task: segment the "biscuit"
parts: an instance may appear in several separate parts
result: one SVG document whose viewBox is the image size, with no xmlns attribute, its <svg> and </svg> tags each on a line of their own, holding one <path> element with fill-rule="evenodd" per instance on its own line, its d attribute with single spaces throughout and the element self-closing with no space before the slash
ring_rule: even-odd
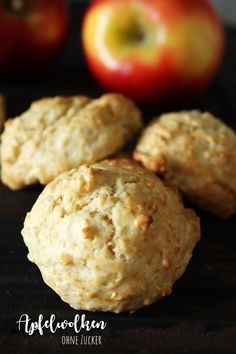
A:
<svg viewBox="0 0 236 354">
<path fill-rule="evenodd" d="M 171 293 L 173 284 L 183 273 L 191 257 L 192 251 L 200 236 L 199 220 L 193 210 L 184 208 L 179 194 L 176 188 L 165 185 L 155 174 L 128 160 L 112 160 L 93 164 L 89 166 L 84 165 L 59 176 L 47 185 L 26 217 L 22 234 L 29 251 L 28 258 L 39 267 L 44 281 L 59 294 L 62 299 L 76 309 L 95 311 L 110 311 L 118 313 L 122 311 L 134 311 Z"/>
<path fill-rule="evenodd" d="M 39 182 L 45 185 L 62 172 L 78 167 L 82 164 L 99 161 L 120 150 L 131 137 L 142 127 L 141 114 L 132 101 L 119 94 L 107 94 L 96 100 L 81 96 L 48 98 L 40 100 L 32 104 L 30 109 L 17 118 L 7 121 L 2 138 L 1 160 L 2 166 L 2 181 L 12 189 L 18 189 Z"/>
<path fill-rule="evenodd" d="M 209 113 L 203 113 L 199 111 L 184 111 L 182 112 L 165 114 L 158 118 L 154 119 L 144 131 L 138 143 L 134 153 L 134 159 L 141 161 L 144 166 L 162 176 L 167 181 L 176 186 L 194 202 L 207 211 L 219 217 L 226 218 L 230 216 L 236 212 L 236 133 L 228 127 L 221 121 Z"/>
</svg>

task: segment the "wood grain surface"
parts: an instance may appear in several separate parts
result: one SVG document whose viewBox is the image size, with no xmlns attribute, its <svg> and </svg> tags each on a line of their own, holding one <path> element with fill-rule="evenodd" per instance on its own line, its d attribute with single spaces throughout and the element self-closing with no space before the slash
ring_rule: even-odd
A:
<svg viewBox="0 0 236 354">
<path fill-rule="evenodd" d="M 41 185 L 17 192 L 13 192 L 0 184 L 0 353 L 97 353 L 162 353 L 236 353 L 236 216 L 226 221 L 217 220 L 197 210 L 202 220 L 202 239 L 197 245 L 191 262 L 186 272 L 176 284 L 170 296 L 152 305 L 133 314 L 114 314 L 81 312 L 73 310 L 66 304 L 48 287 L 44 284 L 38 269 L 27 260 L 27 252 L 20 233 L 25 215 L 31 208 L 42 189 Z M 48 95 L 81 93 L 96 96 L 102 93 L 86 69 L 79 45 L 79 23 L 86 5 L 73 5 L 71 36 L 60 59 L 48 72 L 27 82 L 1 83 L 0 90 L 7 98 L 7 116 L 14 116 L 22 112 L 32 100 Z M 35 321 L 41 313 L 47 318 L 54 313 L 58 320 L 73 319 L 75 314 L 85 313 L 89 320 L 103 320 L 107 322 L 107 327 L 102 333 L 94 330 L 92 334 L 102 334 L 102 346 L 69 345 L 63 346 L 61 342 L 62 335 L 74 335 L 71 329 L 52 334 L 47 330 L 42 337 L 37 333 L 29 336 L 18 330 L 16 322 L 22 313 L 27 313 Z M 197 108 L 209 110 L 219 116 L 232 127 L 236 128 L 236 95 L 236 30 L 227 32 L 228 39 L 225 59 L 220 72 L 211 88 L 197 100 L 183 108 Z M 159 109 L 145 109 L 145 119 L 149 120 Z M 78 43 L 78 47 L 75 52 L 75 43 Z"/>
</svg>

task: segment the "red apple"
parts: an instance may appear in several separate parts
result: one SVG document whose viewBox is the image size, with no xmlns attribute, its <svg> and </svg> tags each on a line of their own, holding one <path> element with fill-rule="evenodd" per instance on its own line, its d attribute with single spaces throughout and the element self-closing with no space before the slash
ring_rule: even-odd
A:
<svg viewBox="0 0 236 354">
<path fill-rule="evenodd" d="M 185 100 L 198 94 L 210 84 L 221 62 L 224 46 L 224 31 L 221 23 L 214 9 L 207 0 L 94 0 L 88 9 L 84 19 L 82 34 L 83 46 L 88 65 L 95 77 L 106 89 L 121 92 L 128 95 L 141 103 L 169 103 L 174 101 Z"/>
<path fill-rule="evenodd" d="M 68 29 L 69 20 L 68 11 L 68 6 L 67 1 L 63 0 L 0 0 L 0 78 L 7 78 L 10 76 L 21 74 L 22 76 L 29 72 L 36 71 L 52 60 L 56 55 L 65 39 Z"/>
</svg>

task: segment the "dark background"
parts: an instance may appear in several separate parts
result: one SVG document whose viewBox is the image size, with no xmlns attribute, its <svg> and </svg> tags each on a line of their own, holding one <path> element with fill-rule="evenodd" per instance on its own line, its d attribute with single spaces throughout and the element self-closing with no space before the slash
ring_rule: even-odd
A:
<svg viewBox="0 0 236 354">
<path fill-rule="evenodd" d="M 73 310 L 65 303 L 48 287 L 43 282 L 37 267 L 29 262 L 26 257 L 27 253 L 20 232 L 26 212 L 30 210 L 43 187 L 37 186 L 23 191 L 13 192 L 0 185 L 0 330 L 0 353 L 35 353 L 39 352 L 52 353 L 72 352 L 85 353 L 174 353 L 236 353 L 236 236 L 235 232 L 236 218 L 225 221 L 219 221 L 197 210 L 202 219 L 202 239 L 197 246 L 192 260 L 186 272 L 174 287 L 173 294 L 151 306 L 132 314 L 87 313 Z M 83 1 L 73 5 L 71 9 L 72 24 L 70 37 L 60 57 L 55 64 L 39 77 L 23 83 L 0 84 L 0 91 L 7 96 L 7 116 L 14 116 L 26 109 L 32 100 L 48 95 L 83 94 L 98 96 L 103 92 L 89 74 L 83 59 L 79 33 L 81 19 L 86 6 Z M 28 336 L 18 331 L 16 323 L 22 313 L 28 313 L 34 321 L 41 312 L 47 319 L 53 312 L 59 320 L 72 319 L 76 313 L 85 313 L 88 318 L 107 321 L 107 328 L 101 333 L 103 345 L 99 347 L 79 346 L 61 346 L 61 336 L 75 333 L 69 330 L 52 335 L 47 331 L 42 337 L 37 334 Z M 227 45 L 225 58 L 221 69 L 215 81 L 208 91 L 195 101 L 183 107 L 210 110 L 236 129 L 236 76 L 235 72 L 236 56 L 236 30 L 227 29 Z M 150 119 L 152 115 L 157 114 L 159 109 L 144 108 L 145 120 Z M 97 334 L 94 330 L 91 334 Z"/>
</svg>

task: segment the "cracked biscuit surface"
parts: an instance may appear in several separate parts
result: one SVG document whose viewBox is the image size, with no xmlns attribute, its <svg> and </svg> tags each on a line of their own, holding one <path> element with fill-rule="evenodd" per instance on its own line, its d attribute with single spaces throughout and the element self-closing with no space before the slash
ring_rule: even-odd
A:
<svg viewBox="0 0 236 354">
<path fill-rule="evenodd" d="M 39 182 L 45 185 L 62 172 L 78 167 L 85 163 L 92 163 L 103 159 L 120 150 L 131 137 L 142 127 L 141 114 L 132 101 L 119 94 L 107 94 L 98 99 L 94 100 L 84 96 L 58 97 L 42 99 L 33 103 L 28 111 L 16 118 L 7 121 L 3 132 L 1 149 L 2 181 L 12 189 L 18 189 Z"/>
<path fill-rule="evenodd" d="M 165 114 L 153 120 L 144 131 L 138 143 L 134 153 L 134 159 L 141 161 L 144 166 L 160 175 L 167 181 L 175 185 L 184 193 L 201 207 L 211 213 L 223 218 L 227 218 L 236 212 L 236 136 L 235 132 L 218 119 L 209 113 L 202 113 L 199 111 L 184 111 L 182 112 Z"/>
<path fill-rule="evenodd" d="M 47 185 L 30 212 L 26 217 L 22 234 L 29 251 L 28 258 L 38 266 L 45 282 L 60 295 L 62 299 L 76 309 L 119 312 L 124 311 L 134 311 L 157 300 L 170 293 L 174 282 L 182 275 L 191 257 L 193 248 L 200 237 L 199 220 L 193 210 L 184 208 L 179 194 L 175 188 L 167 186 L 155 175 L 132 161 L 123 159 L 106 161 L 74 169 L 59 176 Z"/>
</svg>

